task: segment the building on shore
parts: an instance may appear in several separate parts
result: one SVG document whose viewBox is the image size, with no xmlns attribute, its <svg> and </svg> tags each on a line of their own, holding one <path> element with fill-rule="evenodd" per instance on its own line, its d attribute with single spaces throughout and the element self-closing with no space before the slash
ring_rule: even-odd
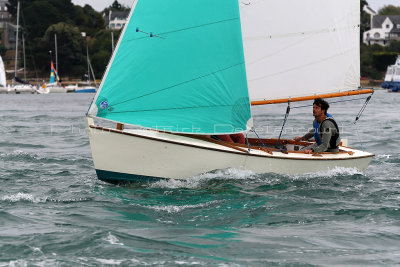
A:
<svg viewBox="0 0 400 267">
<path fill-rule="evenodd" d="M 128 17 L 129 15 L 129 11 L 114 11 L 110 10 L 108 14 L 103 14 L 103 15 L 107 28 L 111 30 L 118 30 L 122 29 L 127 22 Z"/>
<path fill-rule="evenodd" d="M 11 49 L 15 47 L 16 37 L 16 27 L 17 26 L 12 23 L 12 17 L 10 13 L 8 11 L 7 5 L 5 5 L 9 2 L 6 0 L 0 0 L 0 46 L 4 46 L 7 49 Z"/>
<path fill-rule="evenodd" d="M 400 41 L 400 15 L 378 15 L 374 10 L 367 6 L 364 6 L 364 11 L 368 13 L 371 17 L 370 26 L 371 24 L 371 29 L 363 33 L 363 41 L 366 45 L 370 45 L 377 44 L 383 46 L 388 46 L 393 41 Z"/>
</svg>

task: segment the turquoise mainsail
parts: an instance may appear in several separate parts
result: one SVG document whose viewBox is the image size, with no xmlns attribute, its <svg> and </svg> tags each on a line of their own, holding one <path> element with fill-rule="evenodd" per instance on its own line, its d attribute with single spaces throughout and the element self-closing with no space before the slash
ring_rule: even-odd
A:
<svg viewBox="0 0 400 267">
<path fill-rule="evenodd" d="M 250 104 L 247 85 L 238 1 L 234 0 L 169 0 L 140 0 L 135 2 L 130 17 L 98 91 L 89 110 L 88 115 L 128 124 L 173 132 L 200 134 L 226 134 L 247 131 L 252 125 Z"/>
</svg>

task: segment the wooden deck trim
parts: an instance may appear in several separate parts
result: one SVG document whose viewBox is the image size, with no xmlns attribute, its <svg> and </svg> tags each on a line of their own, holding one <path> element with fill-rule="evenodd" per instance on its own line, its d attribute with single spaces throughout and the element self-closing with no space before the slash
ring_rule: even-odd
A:
<svg viewBox="0 0 400 267">
<path fill-rule="evenodd" d="M 101 127 L 102 126 L 89 125 L 90 128 L 99 130 L 109 132 L 131 136 L 162 142 L 191 147 L 202 149 L 215 151 L 227 153 L 240 154 L 240 155 L 247 154 L 248 156 L 261 157 L 266 157 L 274 159 L 279 159 L 302 160 L 341 160 L 358 159 L 372 157 L 374 156 L 374 154 L 349 158 L 305 158 L 285 157 L 273 155 L 272 154 L 260 155 L 251 154 L 247 151 L 243 149 L 235 151 L 228 151 L 220 149 L 215 148 L 205 147 L 197 145 L 186 144 L 174 141 L 161 139 L 158 138 L 139 135 L 113 129 Z M 259 147 L 254 147 L 254 150 L 262 150 L 266 153 L 265 148 Z M 289 154 L 296 152 L 305 153 L 300 151 L 288 151 Z M 236 144 L 233 146 L 245 146 L 247 149 L 247 146 L 242 144 Z M 218 143 L 214 144 L 222 145 L 219 140 L 213 140 Z M 196 139 L 194 136 L 189 135 L 186 137 Z M 324 154 L 338 154 L 336 153 L 324 152 Z M 272 152 L 277 152 L 277 149 L 271 149 Z M 209 141 L 208 137 L 207 140 L 200 139 L 204 141 Z M 264 140 L 274 140 L 272 139 L 261 139 Z"/>
</svg>

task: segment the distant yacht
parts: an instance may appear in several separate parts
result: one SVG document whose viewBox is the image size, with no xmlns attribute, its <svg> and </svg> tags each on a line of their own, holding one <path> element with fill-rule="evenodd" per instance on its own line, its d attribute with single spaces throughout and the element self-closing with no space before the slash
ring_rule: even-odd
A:
<svg viewBox="0 0 400 267">
<path fill-rule="evenodd" d="M 381 86 L 382 86 L 382 88 L 388 89 L 388 92 L 399 92 L 400 90 L 400 55 L 399 55 L 394 65 L 392 65 L 388 66 L 384 81 Z"/>
<path fill-rule="evenodd" d="M 53 61 L 51 61 L 51 66 L 50 79 L 49 83 L 45 85 L 45 89 L 50 93 L 67 93 L 67 88 L 63 86 L 59 85 L 59 77 L 57 73 L 57 71 L 54 67 Z"/>
<path fill-rule="evenodd" d="M 17 20 L 16 41 L 16 45 L 15 52 L 16 50 L 15 59 L 15 73 L 12 85 L 9 84 L 6 89 L 6 91 L 3 87 L 0 91 L 11 94 L 15 93 L 16 94 L 32 94 L 37 93 L 37 91 L 36 87 L 24 81 L 23 81 L 17 77 L 18 69 L 18 49 L 19 23 L 20 3 L 18 0 L 17 13 Z M 2 71 L 4 68 L 4 64 L 2 64 Z M 4 79 L 5 81 L 5 69 L 4 71 Z M 4 87 L 6 86 L 5 84 L 6 82 L 4 81 Z M 2 72 L 0 75 L 3 76 Z M 25 68 L 22 69 L 25 71 Z"/>
</svg>

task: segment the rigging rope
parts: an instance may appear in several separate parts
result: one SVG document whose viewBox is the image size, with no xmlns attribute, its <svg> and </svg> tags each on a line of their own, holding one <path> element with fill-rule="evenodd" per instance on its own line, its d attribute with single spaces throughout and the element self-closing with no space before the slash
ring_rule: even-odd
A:
<svg viewBox="0 0 400 267">
<path fill-rule="evenodd" d="M 262 140 L 257 133 L 254 128 L 251 130 L 250 131 L 255 133 L 257 137 L 263 146 L 267 151 L 269 154 L 270 152 L 268 148 L 263 142 Z"/>
<path fill-rule="evenodd" d="M 374 92 L 374 90 L 371 95 L 367 97 L 367 98 L 364 104 L 356 117 L 356 118 L 354 122 L 355 125 L 359 119 L 364 111 L 372 96 Z"/>
<path fill-rule="evenodd" d="M 356 126 L 356 131 L 358 139 L 361 145 L 361 149 L 364 150 L 363 145 L 363 143 L 360 137 L 359 132 L 358 124 L 357 123 L 365 109 L 371 98 L 374 92 L 374 90 L 371 95 L 367 97 L 367 98 L 364 104 L 361 108 L 355 119 L 356 120 L 352 123 Z"/>
<path fill-rule="evenodd" d="M 289 100 L 288 105 L 286 111 L 285 117 L 283 123 L 279 136 L 277 142 L 276 147 L 279 148 L 279 144 L 280 140 L 283 130 L 288 118 L 290 111 L 290 102 Z"/>
<path fill-rule="evenodd" d="M 245 135 L 246 141 L 248 145 L 248 151 L 249 153 L 251 149 L 250 148 L 250 144 L 248 140 L 248 136 L 246 131 Z"/>
</svg>

